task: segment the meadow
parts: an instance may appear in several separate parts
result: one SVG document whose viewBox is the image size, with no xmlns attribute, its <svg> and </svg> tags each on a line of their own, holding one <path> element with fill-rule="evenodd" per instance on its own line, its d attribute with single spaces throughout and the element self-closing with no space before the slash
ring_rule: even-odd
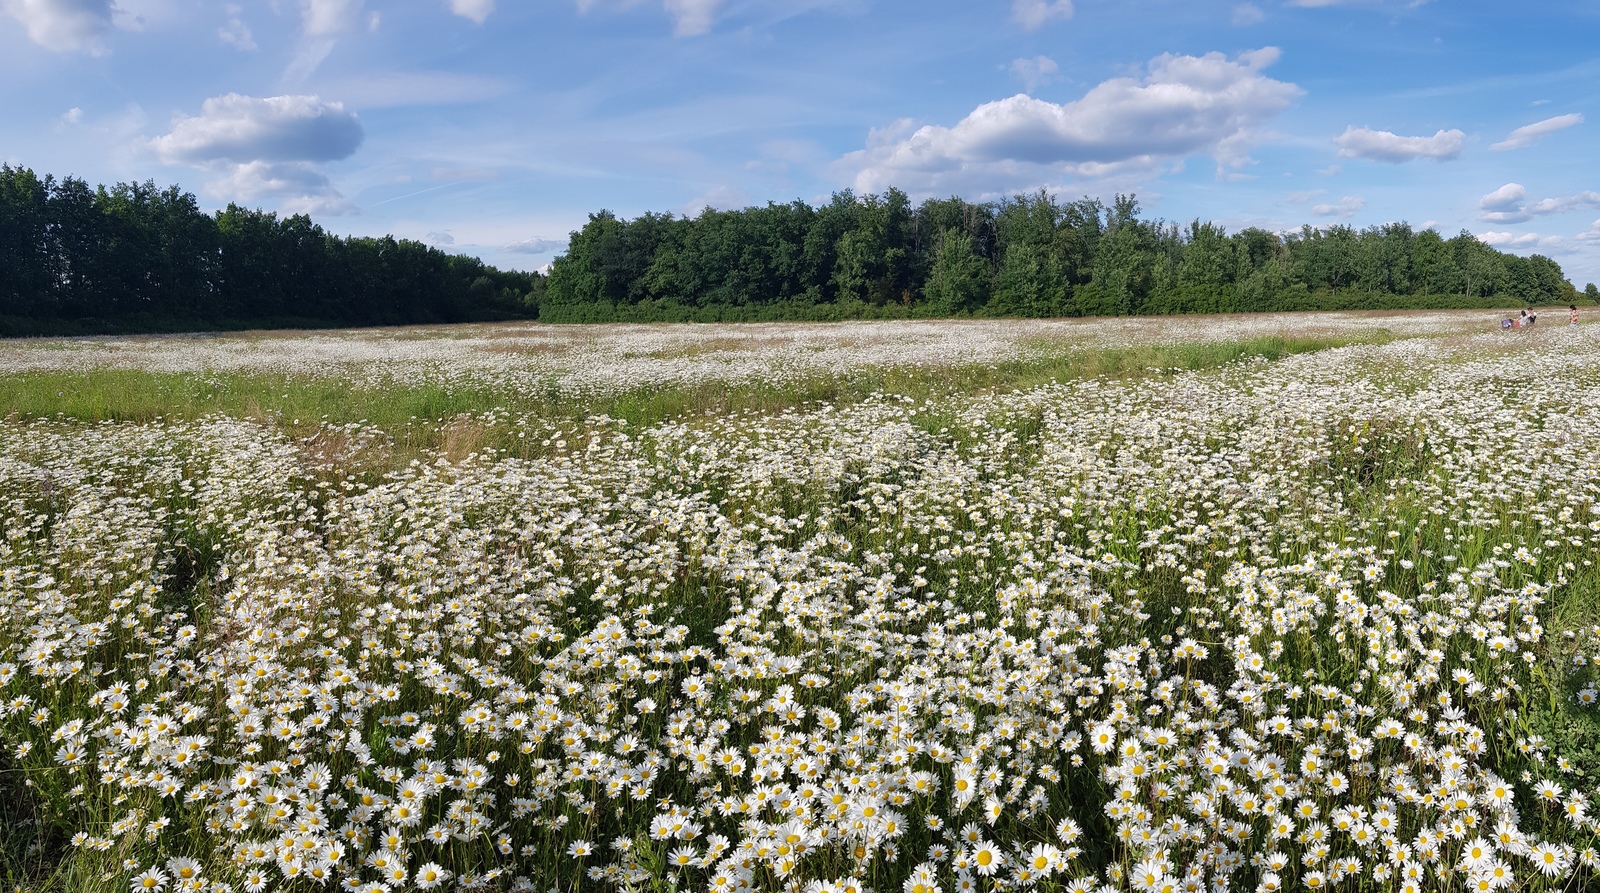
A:
<svg viewBox="0 0 1600 893">
<path fill-rule="evenodd" d="M 1492 314 L 1439 312 L 1053 321 L 558 327 L 517 324 L 314 333 L 0 342 L 0 879 L 7 889 L 65 891 L 776 890 L 822 893 L 994 891 L 1582 890 L 1600 866 L 1600 326 L 1501 333 Z"/>
</svg>

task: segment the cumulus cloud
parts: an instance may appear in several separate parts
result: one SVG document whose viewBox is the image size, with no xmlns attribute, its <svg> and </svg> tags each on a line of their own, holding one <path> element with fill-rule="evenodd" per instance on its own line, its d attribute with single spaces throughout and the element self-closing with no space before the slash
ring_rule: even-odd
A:
<svg viewBox="0 0 1600 893">
<path fill-rule="evenodd" d="M 199 116 L 178 116 L 169 134 L 155 138 L 151 143 L 160 158 L 169 163 L 202 164 L 221 161 L 241 163 L 251 161 L 330 161 L 349 157 L 361 144 L 364 133 L 355 113 L 346 111 L 341 103 L 325 101 L 314 95 L 290 95 L 261 98 L 232 94 L 206 99 Z"/>
<path fill-rule="evenodd" d="M 111 0 L 0 0 L 0 10 L 23 25 L 30 40 L 46 49 L 57 52 L 81 52 L 93 55 L 103 55 L 106 51 L 104 38 L 112 30 L 114 14 L 118 11 Z"/>
<path fill-rule="evenodd" d="M 1390 132 L 1352 126 L 1335 139 L 1342 157 L 1359 158 L 1392 163 L 1402 163 L 1421 157 L 1446 160 L 1459 156 L 1466 136 L 1460 129 L 1440 130 L 1431 137 L 1406 137 Z"/>
<path fill-rule="evenodd" d="M 454 245 L 455 240 L 452 234 L 448 231 L 437 232 L 431 231 L 424 236 L 423 242 L 437 247 Z"/>
<path fill-rule="evenodd" d="M 1234 7 L 1231 19 L 1233 25 L 1240 27 L 1257 24 L 1265 20 L 1265 13 L 1259 7 L 1248 2 Z"/>
<path fill-rule="evenodd" d="M 1028 30 L 1032 30 L 1042 27 L 1052 21 L 1071 19 L 1075 12 L 1072 0 L 1013 0 L 1012 15 L 1014 20 Z"/>
<path fill-rule="evenodd" d="M 472 21 L 481 25 L 494 10 L 495 0 L 450 0 L 449 6 L 452 13 Z"/>
<path fill-rule="evenodd" d="M 1482 239 L 1485 245 L 1492 245 L 1498 248 L 1526 248 L 1544 242 L 1537 232 L 1483 232 L 1477 236 Z"/>
<path fill-rule="evenodd" d="M 1317 189 L 1288 193 L 1285 197 L 1288 202 L 1294 204 L 1304 204 L 1325 193 L 1327 190 Z"/>
<path fill-rule="evenodd" d="M 1040 85 L 1049 82 L 1059 70 L 1057 63 L 1048 57 L 1041 55 L 1030 59 L 1020 58 L 1013 60 L 1009 67 L 1011 74 L 1022 82 L 1026 90 L 1030 92 Z"/>
<path fill-rule="evenodd" d="M 1578 234 L 1575 238 L 1579 241 L 1600 241 L 1600 219 L 1597 219 L 1588 229 Z"/>
<path fill-rule="evenodd" d="M 1356 196 L 1344 196 L 1336 203 L 1324 203 L 1313 206 L 1312 213 L 1318 216 L 1337 217 L 1343 219 L 1349 219 L 1364 208 L 1367 203 L 1364 198 Z"/>
<path fill-rule="evenodd" d="M 302 213 L 315 216 L 328 216 L 354 213 L 357 209 L 338 192 L 327 177 L 306 163 L 254 161 L 236 165 L 224 176 L 206 184 L 206 192 L 214 197 L 230 201 L 255 202 L 273 198 L 286 213 Z"/>
<path fill-rule="evenodd" d="M 1584 123 L 1584 116 L 1580 113 L 1573 113 L 1549 118 L 1532 124 L 1517 128 L 1511 132 L 1505 140 L 1491 145 L 1491 151 L 1504 151 L 1529 147 L 1539 142 L 1544 136 Z"/>
<path fill-rule="evenodd" d="M 1508 183 L 1490 193 L 1483 196 L 1480 201 L 1480 208 L 1487 211 L 1498 212 L 1504 212 L 1520 208 L 1527 196 L 1526 190 L 1522 185 L 1515 183 Z"/>
<path fill-rule="evenodd" d="M 845 155 L 837 165 L 846 172 L 853 171 L 856 188 L 875 192 L 892 185 L 921 193 L 956 191 L 993 192 L 1035 186 L 1064 176 L 1097 177 L 1157 170 L 1164 164 L 1196 154 L 1211 154 L 1222 165 L 1242 167 L 1256 128 L 1289 105 L 1303 92 L 1296 85 L 1268 78 L 1261 72 L 1280 56 L 1275 47 L 1228 56 L 1216 52 L 1201 57 L 1165 55 L 1153 59 L 1144 78 L 1124 77 L 1101 82 L 1078 100 L 1059 105 L 1020 94 L 981 105 L 954 126 L 928 125 L 917 128 L 907 120 L 871 133 L 865 149 Z"/>
<path fill-rule="evenodd" d="M 567 240 L 561 240 L 541 238 L 536 237 L 511 243 L 502 247 L 501 251 L 533 255 L 542 255 L 564 250 L 568 244 Z"/>
<path fill-rule="evenodd" d="M 277 198 L 284 209 L 295 213 L 340 214 L 356 210 L 312 164 L 348 158 L 360 145 L 364 136 L 359 120 L 340 103 L 325 101 L 316 96 L 280 96 L 261 98 L 230 94 L 205 100 L 199 116 L 177 116 L 170 132 L 151 141 L 150 146 L 163 162 L 190 165 L 225 173 L 206 187 L 209 193 L 220 198 L 244 201 Z"/>
<path fill-rule="evenodd" d="M 1525 188 L 1515 183 L 1509 183 L 1482 197 L 1480 201 L 1480 218 L 1488 222 L 1503 223 L 1513 223 L 1525 221 L 1534 217 L 1567 212 L 1600 206 L 1600 192 L 1587 191 L 1568 196 L 1546 198 L 1530 202 Z"/>
</svg>

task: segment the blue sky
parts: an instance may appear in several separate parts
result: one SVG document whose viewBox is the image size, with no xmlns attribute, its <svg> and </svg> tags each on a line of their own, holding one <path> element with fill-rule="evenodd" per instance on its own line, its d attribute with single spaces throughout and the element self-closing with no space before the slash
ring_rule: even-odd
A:
<svg viewBox="0 0 1600 893">
<path fill-rule="evenodd" d="M 592 210 L 691 212 L 800 198 L 817 203 L 839 188 L 986 199 L 1042 187 L 1069 197 L 1137 192 L 1148 215 L 1284 229 L 1336 223 L 1363 226 L 1402 219 L 1452 235 L 1464 227 L 1503 249 L 1554 256 L 1579 286 L 1600 276 L 1600 1 L 1523 3 L 1308 0 L 1207 3 L 1166 0 L 540 0 L 268 0 L 0 0 L 0 160 L 97 182 L 153 179 L 194 191 L 208 209 L 233 201 L 283 212 L 307 211 L 334 232 L 415 238 L 519 269 L 547 264 Z"/>
</svg>

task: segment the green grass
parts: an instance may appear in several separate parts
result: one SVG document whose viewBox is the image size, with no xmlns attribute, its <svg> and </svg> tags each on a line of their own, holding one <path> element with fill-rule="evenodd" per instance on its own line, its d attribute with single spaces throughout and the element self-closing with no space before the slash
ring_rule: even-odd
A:
<svg viewBox="0 0 1600 893">
<path fill-rule="evenodd" d="M 4 377 L 6 387 L 0 391 L 0 418 L 64 417 L 86 422 L 146 422 L 220 415 L 268 420 L 289 426 L 362 422 L 389 431 L 413 424 L 497 411 L 561 421 L 603 415 L 644 426 L 669 419 L 719 416 L 743 411 L 774 412 L 824 403 L 849 404 L 883 392 L 928 399 L 976 392 L 1021 390 L 1057 381 L 1099 377 L 1136 378 L 1212 368 L 1250 358 L 1273 359 L 1347 345 L 1388 341 L 1388 332 L 1338 338 L 1262 337 L 1243 341 L 1068 350 L 1039 347 L 1031 358 L 956 367 L 875 367 L 768 383 L 736 384 L 713 382 L 657 388 L 639 388 L 594 398 L 565 396 L 551 388 L 522 392 L 484 386 L 448 388 L 434 384 L 356 389 L 339 378 L 240 373 L 170 373 L 123 369 L 25 373 Z"/>
</svg>

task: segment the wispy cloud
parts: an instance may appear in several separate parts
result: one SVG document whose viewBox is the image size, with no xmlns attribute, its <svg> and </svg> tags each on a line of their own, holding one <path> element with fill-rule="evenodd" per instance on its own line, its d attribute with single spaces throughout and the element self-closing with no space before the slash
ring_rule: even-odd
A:
<svg viewBox="0 0 1600 893">
<path fill-rule="evenodd" d="M 1550 118 L 1518 128 L 1512 131 L 1505 140 L 1491 145 L 1491 151 L 1503 151 L 1531 147 L 1548 135 L 1575 126 L 1584 122 L 1584 116 L 1580 113 L 1573 113 Z"/>
<path fill-rule="evenodd" d="M 1357 196 L 1345 196 L 1335 203 L 1325 203 L 1312 206 L 1312 213 L 1319 216 L 1349 219 L 1365 208 L 1367 203 L 1364 198 Z"/>
<path fill-rule="evenodd" d="M 315 71 L 334 49 L 340 39 L 357 32 L 377 30 L 380 22 L 379 13 L 365 10 L 364 0 L 302 0 L 302 32 L 300 48 L 285 72 L 285 80 L 291 83 L 299 83 Z"/>
<path fill-rule="evenodd" d="M 501 250 L 510 253 L 534 255 L 543 255 L 558 252 L 565 249 L 569 242 L 564 239 L 551 239 L 536 237 L 519 241 L 502 246 Z"/>
<path fill-rule="evenodd" d="M 674 24 L 674 33 L 682 38 L 707 34 L 713 27 L 717 14 L 724 4 L 724 0 L 661 0 L 662 7 Z M 577 8 L 581 13 L 602 6 L 631 6 L 638 0 L 577 0 Z"/>
<path fill-rule="evenodd" d="M 1266 14 L 1261 8 L 1251 3 L 1244 3 L 1234 7 L 1231 16 L 1231 23 L 1237 27 L 1244 27 L 1261 23 L 1266 20 Z"/>
<path fill-rule="evenodd" d="M 242 8 L 236 4 L 226 4 L 225 9 L 228 16 L 227 22 L 217 30 L 218 38 L 224 42 L 242 51 L 253 52 L 258 50 L 252 31 L 242 18 Z"/>
<path fill-rule="evenodd" d="M 1030 59 L 1020 58 L 1013 60 L 1009 67 L 1011 74 L 1023 83 L 1026 90 L 1031 92 L 1039 86 L 1052 80 L 1059 70 L 1057 63 L 1048 57 L 1041 55 Z"/>
<path fill-rule="evenodd" d="M 472 21 L 481 25 L 495 9 L 495 0 L 449 0 L 449 7 L 452 13 Z"/>
<path fill-rule="evenodd" d="M 325 82 L 319 81 L 316 88 L 321 92 L 341 97 L 342 101 L 354 107 L 364 109 L 420 105 L 466 104 L 484 102 L 503 96 L 514 88 L 508 81 L 470 74 L 438 71 L 373 71 L 355 77 Z"/>
<path fill-rule="evenodd" d="M 1036 30 L 1053 21 L 1071 19 L 1076 12 L 1072 0 L 1014 0 L 1012 8 L 1012 18 L 1026 30 Z"/>
<path fill-rule="evenodd" d="M 23 25 L 30 40 L 46 49 L 57 52 L 79 52 L 98 56 L 108 52 L 104 37 L 112 31 L 114 14 L 118 12 L 112 0 L 0 0 L 0 10 Z"/>
</svg>

